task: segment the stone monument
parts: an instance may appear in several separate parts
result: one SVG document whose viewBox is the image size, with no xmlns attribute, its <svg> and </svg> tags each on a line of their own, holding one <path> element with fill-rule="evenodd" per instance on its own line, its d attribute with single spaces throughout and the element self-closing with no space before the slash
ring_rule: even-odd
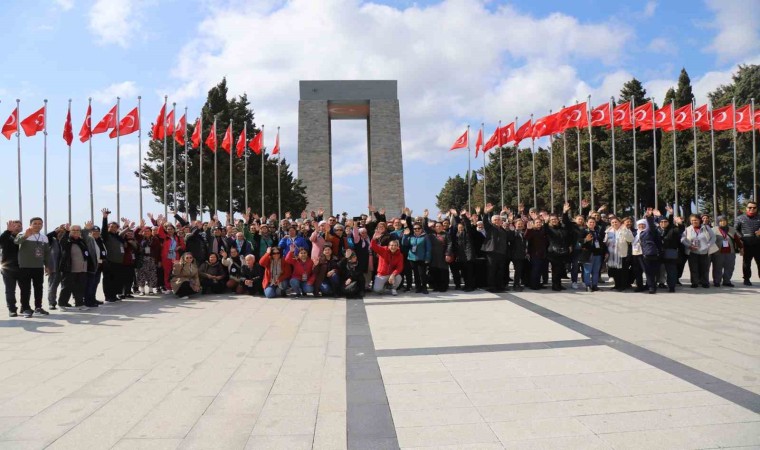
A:
<svg viewBox="0 0 760 450">
<path fill-rule="evenodd" d="M 393 216 L 405 206 L 400 129 L 399 102 L 397 96 L 397 80 L 337 80 L 333 81 L 300 81 L 299 121 L 298 128 L 298 175 L 305 185 L 309 210 L 323 208 L 327 214 L 332 214 L 333 201 L 332 186 L 331 120 L 366 120 L 367 128 L 369 203 L 378 208 L 384 208 Z M 363 211 L 366 205 L 356 205 Z"/>
</svg>

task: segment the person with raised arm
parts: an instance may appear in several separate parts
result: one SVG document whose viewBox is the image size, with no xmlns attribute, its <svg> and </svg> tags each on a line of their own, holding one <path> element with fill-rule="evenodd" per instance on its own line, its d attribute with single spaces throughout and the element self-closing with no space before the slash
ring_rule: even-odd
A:
<svg viewBox="0 0 760 450">
<path fill-rule="evenodd" d="M 373 239 L 370 243 L 372 251 L 378 256 L 378 263 L 377 274 L 374 280 L 373 289 L 374 293 L 383 293 L 387 284 L 392 295 L 396 296 L 398 287 L 401 283 L 403 270 L 403 255 L 399 248 L 400 246 L 398 240 L 391 240 L 387 246 L 381 246 L 377 240 Z"/>
<path fill-rule="evenodd" d="M 11 220 L 6 223 L 6 228 L 0 236 L 0 273 L 1 271 L 5 290 L 5 298 L 10 317 L 18 317 L 17 307 L 16 290 L 18 282 L 19 275 L 18 254 L 19 248 L 15 243 L 15 238 L 21 231 L 23 226 L 21 220 Z"/>
<path fill-rule="evenodd" d="M 43 222 L 41 218 L 35 217 L 30 220 L 30 227 L 23 233 L 18 233 L 13 241 L 19 246 L 18 255 L 19 275 L 18 284 L 20 289 L 22 314 L 25 318 L 31 318 L 34 314 L 45 315 L 50 314 L 42 308 L 43 288 L 44 276 L 50 256 L 50 249 L 47 236 L 41 233 Z M 35 308 L 32 312 L 30 305 L 30 299 L 33 285 Z"/>
</svg>

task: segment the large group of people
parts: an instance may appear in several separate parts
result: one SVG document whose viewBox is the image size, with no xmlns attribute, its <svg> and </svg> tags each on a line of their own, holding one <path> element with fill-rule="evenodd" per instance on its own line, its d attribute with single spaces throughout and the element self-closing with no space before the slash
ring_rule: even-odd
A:
<svg viewBox="0 0 760 450">
<path fill-rule="evenodd" d="M 11 317 L 50 314 L 43 307 L 43 285 L 47 274 L 47 302 L 50 310 L 83 310 L 141 295 L 172 294 L 183 299 L 197 295 L 230 293 L 263 296 L 267 298 L 313 296 L 359 298 L 369 292 L 394 295 L 400 290 L 428 294 L 429 290 L 443 292 L 452 287 L 470 292 L 481 287 L 491 292 L 546 288 L 559 291 L 569 288 L 597 292 L 605 272 L 614 283 L 613 290 L 656 293 L 659 287 L 674 292 L 688 263 L 691 288 L 731 287 L 736 253 L 741 253 L 744 284 L 749 286 L 753 259 L 760 270 L 760 220 L 754 200 L 730 227 L 726 218 L 692 215 L 686 221 L 667 207 L 665 214 L 649 207 L 641 219 L 616 216 L 604 206 L 594 212 L 584 199 L 576 216 L 570 203 L 564 205 L 561 215 L 523 206 L 498 210 L 490 204 L 467 211 L 451 210 L 431 218 L 427 210 L 416 218 L 407 207 L 392 217 L 370 206 L 368 213 L 351 218 L 346 214 L 325 217 L 322 210 L 293 215 L 261 217 L 249 210 L 236 221 L 228 215 L 224 225 L 215 215 L 208 223 L 172 213 L 173 219 L 148 214 L 147 221 L 111 221 L 109 209 L 102 209 L 102 226 L 65 224 L 44 235 L 42 218 L 34 217 L 25 230 L 20 220 L 10 220 L 0 238 L 1 261 L 6 301 Z M 20 312 L 16 300 L 17 286 L 20 291 Z M 103 301 L 96 298 L 102 282 Z"/>
</svg>

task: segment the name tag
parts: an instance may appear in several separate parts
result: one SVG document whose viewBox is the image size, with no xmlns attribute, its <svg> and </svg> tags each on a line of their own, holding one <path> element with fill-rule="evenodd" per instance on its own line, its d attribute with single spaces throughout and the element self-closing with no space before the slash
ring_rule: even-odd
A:
<svg viewBox="0 0 760 450">
<path fill-rule="evenodd" d="M 120 251 L 123 255 L 125 251 L 124 247 L 120 247 Z"/>
<path fill-rule="evenodd" d="M 101 256 L 104 257 L 106 256 L 106 251 L 104 250 L 101 251 Z"/>
<path fill-rule="evenodd" d="M 615 238 L 615 233 L 613 232 L 608 232 L 607 235 L 608 240 L 614 240 Z"/>
<path fill-rule="evenodd" d="M 594 242 L 594 246 L 596 249 L 600 248 L 599 242 L 596 239 Z"/>
<path fill-rule="evenodd" d="M 145 253 L 146 255 L 150 255 L 151 254 L 151 250 L 150 247 L 145 247 Z"/>
<path fill-rule="evenodd" d="M 730 246 L 728 241 L 727 240 L 723 240 L 722 245 L 723 248 L 729 248 Z"/>
<path fill-rule="evenodd" d="M 85 251 L 84 254 L 85 257 L 89 257 L 89 252 L 87 251 Z"/>
<path fill-rule="evenodd" d="M 230 271 L 231 273 L 235 273 L 237 270 L 234 268 L 233 267 Z"/>
<path fill-rule="evenodd" d="M 413 245 L 411 249 L 413 251 L 411 252 L 416 252 L 417 246 L 418 245 Z"/>
</svg>

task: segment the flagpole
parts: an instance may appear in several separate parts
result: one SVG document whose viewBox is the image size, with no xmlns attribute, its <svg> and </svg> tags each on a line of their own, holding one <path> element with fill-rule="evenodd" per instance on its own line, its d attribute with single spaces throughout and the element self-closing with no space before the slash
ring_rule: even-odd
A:
<svg viewBox="0 0 760 450">
<path fill-rule="evenodd" d="M 613 213 L 617 214 L 616 191 L 616 164 L 615 141 L 614 109 L 613 106 L 614 98 L 610 96 L 609 105 L 609 110 L 611 130 L 611 146 L 612 168 L 613 197 Z M 591 205 L 593 210 L 593 205 Z"/>
<path fill-rule="evenodd" d="M 713 215 L 717 217 L 718 213 L 717 192 L 716 175 L 715 152 L 715 144 L 713 123 L 712 112 L 712 105 L 710 101 L 707 112 L 710 125 L 711 141 L 712 174 L 713 202 Z"/>
<path fill-rule="evenodd" d="M 142 173 L 142 148 L 141 144 L 142 140 L 142 131 L 141 120 L 142 116 L 141 111 L 141 96 L 138 96 L 138 158 L 139 162 L 138 167 L 139 189 L 139 217 L 142 221 L 143 215 L 143 196 Z"/>
<path fill-rule="evenodd" d="M 582 196 L 582 163 L 581 148 L 580 137 L 581 131 L 579 127 L 576 128 L 577 146 L 578 172 L 578 176 L 579 180 L 578 179 L 579 193 L 579 208 L 581 208 Z M 593 210 L 593 204 L 592 207 Z"/>
<path fill-rule="evenodd" d="M 173 150 L 172 167 L 173 165 L 173 179 L 172 188 L 173 196 L 172 198 L 173 210 L 178 212 L 177 198 L 176 193 L 176 167 L 177 169 L 176 160 L 176 140 L 173 134 L 171 138 Z M 176 102 L 173 102 L 172 117 L 172 129 L 174 133 L 176 133 L 174 120 L 175 122 L 176 118 Z"/>
<path fill-rule="evenodd" d="M 633 188 L 634 194 L 634 198 L 633 213 L 634 219 L 638 219 L 638 196 L 637 192 L 638 188 L 637 183 L 637 159 L 636 155 L 637 151 L 636 146 L 636 139 L 635 106 L 635 100 L 632 95 L 630 102 L 631 102 L 630 110 L 631 114 L 633 143 L 633 170 L 634 184 Z"/>
<path fill-rule="evenodd" d="M 675 207 L 674 209 L 676 213 L 680 210 L 680 207 L 678 195 L 678 185 L 677 162 L 677 149 L 676 136 L 677 138 L 675 119 L 675 106 L 674 99 L 671 99 L 671 122 L 673 130 L 673 153 L 674 187 L 674 195 Z"/>
<path fill-rule="evenodd" d="M 504 209 L 504 186 L 503 188 L 504 183 L 503 162 L 503 146 L 499 146 L 499 153 L 500 175 L 500 180 L 501 202 L 501 208 Z M 499 119 L 497 131 L 500 132 L 501 126 L 501 122 Z"/>
<path fill-rule="evenodd" d="M 246 214 L 248 210 L 248 156 L 247 143 L 244 143 L 244 167 L 245 165 L 244 172 L 244 199 Z M 247 130 L 247 122 L 244 126 L 244 130 Z"/>
<path fill-rule="evenodd" d="M 484 204 L 488 203 L 487 202 L 486 178 L 486 155 L 484 150 L 483 152 L 484 144 L 483 142 L 481 145 L 481 152 L 483 155 L 483 182 L 484 200 Z M 484 129 L 484 123 L 481 123 L 481 136 L 483 135 Z"/>
<path fill-rule="evenodd" d="M 694 153 L 694 200 L 696 212 L 700 211 L 699 205 L 698 184 L 698 167 L 697 144 L 697 139 L 696 124 L 694 118 L 694 113 L 696 104 L 694 99 L 692 99 L 692 127 L 693 131 Z"/>
<path fill-rule="evenodd" d="M 533 199 L 534 205 L 533 206 L 537 208 L 537 193 L 536 178 L 535 155 L 535 138 L 531 137 L 532 143 L 531 147 L 532 159 L 532 169 L 533 195 Z M 531 122 L 531 126 L 533 126 L 533 115 L 531 112 L 530 118 Z"/>
<path fill-rule="evenodd" d="M 592 96 L 588 95 L 587 100 L 586 112 L 587 118 L 589 141 L 590 169 L 590 205 L 593 210 L 595 202 L 594 199 L 595 194 L 594 189 L 594 164 L 593 147 L 592 143 L 593 139 L 592 135 L 590 101 L 591 103 L 591 97 Z"/>
<path fill-rule="evenodd" d="M 281 220 L 282 215 L 281 210 L 281 181 L 280 177 L 281 163 L 281 154 L 282 150 L 279 146 L 279 138 L 280 128 L 278 125 L 277 130 L 277 139 L 276 141 L 278 145 L 278 149 L 277 172 L 277 176 L 278 184 L 277 182 L 278 190 L 278 220 Z"/>
<path fill-rule="evenodd" d="M 233 218 L 234 211 L 233 210 L 233 150 L 235 146 L 233 136 L 233 121 L 231 118 L 230 121 L 229 127 L 230 133 L 230 141 L 229 164 L 229 208 L 228 210 L 231 218 Z"/>
<path fill-rule="evenodd" d="M 166 119 L 164 115 L 159 119 L 162 121 L 163 139 L 163 192 L 164 214 L 165 217 L 168 216 L 168 212 L 167 183 L 167 155 L 166 130 L 167 132 L 166 123 Z M 165 95 L 165 101 L 163 111 L 165 111 L 166 104 L 169 96 Z"/>
<path fill-rule="evenodd" d="M 89 147 L 89 178 L 90 198 L 91 220 L 94 224 L 94 204 L 93 181 L 92 158 L 92 143 L 91 110 L 91 102 L 92 98 L 90 96 L 88 99 L 88 111 L 90 112 L 89 125 L 88 123 L 89 133 L 89 137 L 88 141 Z"/>
<path fill-rule="evenodd" d="M 264 152 L 265 154 L 264 146 L 262 138 L 261 147 L 261 217 L 265 217 L 265 207 L 264 203 L 265 199 L 264 191 L 265 187 L 264 178 Z M 261 133 L 264 133 L 264 125 L 262 125 Z"/>
<path fill-rule="evenodd" d="M 120 97 L 117 97 L 116 120 L 116 134 L 117 144 L 116 167 L 116 180 L 117 202 L 117 216 L 120 220 L 121 216 L 120 211 Z"/>
<path fill-rule="evenodd" d="M 47 235 L 47 224 L 48 220 L 47 215 L 47 133 L 47 104 L 48 100 L 44 98 L 44 112 L 43 121 L 44 119 L 43 130 L 43 210 L 44 230 Z"/>
<path fill-rule="evenodd" d="M 517 203 L 518 209 L 521 202 L 520 183 L 520 174 L 519 153 L 520 153 L 519 149 L 519 145 L 515 139 L 516 145 L 515 144 L 516 162 L 516 174 L 517 196 Z M 516 115 L 515 120 L 515 125 L 516 129 L 519 127 L 518 122 L 518 118 Z M 515 138 L 517 137 L 515 130 Z M 522 211 L 519 212 L 522 214 Z"/>
<path fill-rule="evenodd" d="M 732 105 L 733 127 L 733 176 L 734 198 L 734 211 L 733 219 L 736 220 L 738 211 L 738 196 L 737 173 L 737 151 L 736 147 L 737 143 L 736 116 L 736 106 L 735 97 L 732 97 Z"/>
<path fill-rule="evenodd" d="M 468 211 L 471 211 L 471 173 L 470 156 L 469 131 L 470 127 L 468 123 L 467 127 L 467 131 L 468 154 L 468 169 L 467 173 L 468 199 Z"/>
<path fill-rule="evenodd" d="M 72 222 L 72 205 L 71 182 L 72 175 L 71 170 L 71 145 L 69 142 L 68 147 L 68 223 L 71 224 Z M 68 101 L 68 108 L 69 116 L 70 118 L 71 104 L 72 100 L 70 98 Z"/>
<path fill-rule="evenodd" d="M 755 111 L 754 98 L 751 98 L 751 110 L 752 144 L 752 150 L 753 172 L 753 200 L 757 201 L 757 164 L 756 157 L 757 159 L 756 148 Z"/>
<path fill-rule="evenodd" d="M 218 206 L 217 199 L 218 201 L 217 190 L 217 184 L 218 180 L 217 175 L 218 175 L 217 166 L 218 168 L 217 159 L 217 143 L 215 138 L 214 147 L 214 212 L 210 214 L 211 219 L 217 214 L 218 210 Z M 213 133 L 216 138 L 217 128 L 217 115 L 214 116 Z"/>
<path fill-rule="evenodd" d="M 657 152 L 657 147 L 656 129 L 657 129 L 655 121 L 655 110 L 653 98 L 649 100 L 652 107 L 653 114 L 652 118 L 653 124 L 653 148 L 654 170 L 653 169 L 654 177 L 654 205 L 655 209 L 658 209 L 658 194 L 657 173 L 658 169 Z"/>
<path fill-rule="evenodd" d="M 187 123 L 187 114 L 189 108 L 185 107 L 184 115 L 185 119 L 185 123 L 183 132 L 184 138 L 184 170 L 185 180 L 184 184 L 185 190 L 184 194 L 185 212 L 189 219 L 189 192 L 188 169 L 188 148 Z"/>
<path fill-rule="evenodd" d="M 568 203 L 568 184 L 567 161 L 567 153 L 566 140 L 565 131 L 564 129 L 562 135 L 563 147 L 564 169 L 564 203 Z M 565 107 L 563 104 L 563 110 Z"/>
<path fill-rule="evenodd" d="M 204 210 L 203 201 L 203 161 L 204 153 L 203 148 L 204 144 L 203 137 L 203 109 L 201 109 L 198 122 L 199 130 L 199 213 L 201 224 L 203 221 Z"/>
<path fill-rule="evenodd" d="M 550 208 L 550 212 L 554 213 L 554 187 L 553 183 L 554 179 L 553 166 L 553 140 L 551 132 L 549 135 L 550 145 L 549 149 L 550 163 L 550 201 L 551 203 Z M 552 110 L 550 108 L 549 115 L 552 115 Z"/>
<path fill-rule="evenodd" d="M 20 133 L 21 129 L 19 121 L 20 116 L 20 99 L 16 99 L 17 104 L 16 113 L 16 125 L 17 129 L 16 133 L 17 141 L 17 157 L 18 179 L 18 190 L 19 212 L 19 219 L 23 224 L 22 201 L 21 168 L 21 156 Z"/>
</svg>

